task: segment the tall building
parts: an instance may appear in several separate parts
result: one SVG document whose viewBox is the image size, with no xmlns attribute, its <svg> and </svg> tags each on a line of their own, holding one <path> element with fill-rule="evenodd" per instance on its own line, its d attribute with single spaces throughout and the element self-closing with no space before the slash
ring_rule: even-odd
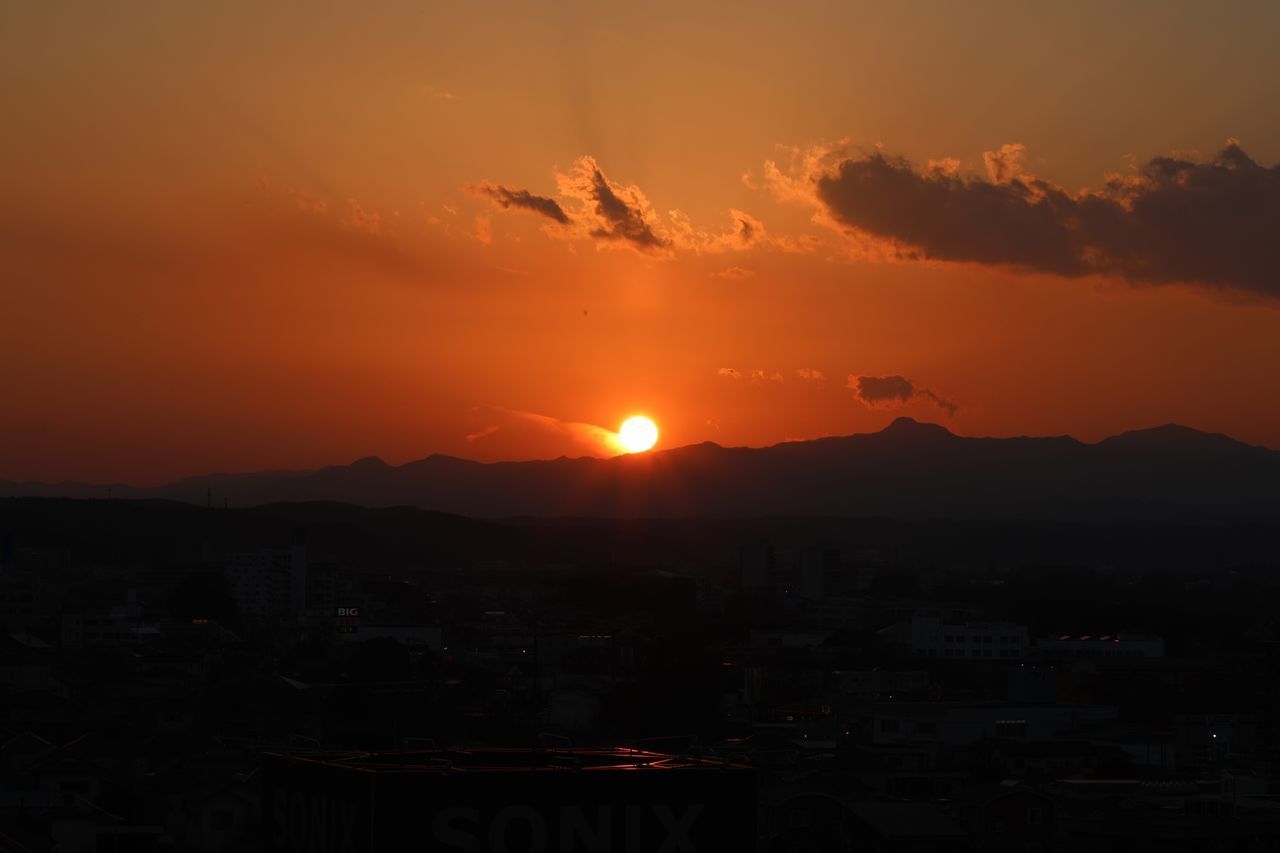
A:
<svg viewBox="0 0 1280 853">
<path fill-rule="evenodd" d="M 268 548 L 233 554 L 226 573 L 231 593 L 241 614 L 253 618 L 265 618 L 300 612 L 306 608 L 308 567 L 306 547 L 300 536 L 295 536 L 294 544 L 284 548 Z"/>
<path fill-rule="evenodd" d="M 739 553 L 739 566 L 741 589 L 765 589 L 773 581 L 774 567 L 774 552 L 772 546 L 764 543 L 753 543 L 740 546 Z"/>
<path fill-rule="evenodd" d="M 828 575 L 838 572 L 840 565 L 840 554 L 838 550 L 824 548 L 817 546 L 810 546 L 800 550 L 800 568 L 799 593 L 801 598 L 819 602 L 825 597 Z"/>
</svg>

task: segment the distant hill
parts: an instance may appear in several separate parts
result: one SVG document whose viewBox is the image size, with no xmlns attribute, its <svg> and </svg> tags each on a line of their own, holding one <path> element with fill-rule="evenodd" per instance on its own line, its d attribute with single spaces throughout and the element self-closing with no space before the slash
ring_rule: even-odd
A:
<svg viewBox="0 0 1280 853">
<path fill-rule="evenodd" d="M 644 567 L 732 578 L 741 545 L 767 543 L 782 551 L 816 545 L 837 550 L 846 563 L 882 567 L 968 567 L 978 575 L 1002 569 L 1123 567 L 1139 571 L 1249 572 L 1278 565 L 1275 543 L 1280 537 L 1280 520 L 1223 523 L 964 520 L 808 517 L 765 517 L 706 519 L 523 518 L 479 520 L 407 507 L 369 508 L 330 502 L 284 503 L 226 510 L 164 500 L 81 500 L 62 498 L 0 497 L 0 575 L 10 557 L 22 564 L 111 566 L 141 575 L 223 566 L 231 552 L 286 545 L 301 534 L 313 560 L 332 561 L 383 577 L 389 572 L 473 569 L 499 573 L 542 567 L 557 573 L 563 567 L 629 569 Z"/>
<path fill-rule="evenodd" d="M 1231 520 L 1280 518 L 1280 452 L 1173 425 L 1129 432 L 1089 445 L 1069 437 L 974 438 L 957 436 L 942 426 L 901 418 L 880 432 L 785 443 L 763 448 L 728 448 L 709 443 L 609 459 L 582 458 L 484 464 L 439 454 L 395 467 L 373 457 L 317 470 L 193 477 L 156 488 L 110 485 L 113 497 L 168 499 L 240 507 L 279 502 L 338 501 L 372 507 L 407 506 L 480 518 L 574 516 L 620 518 L 796 516 L 983 519 L 1142 520 Z M 17 483 L 0 481 L 0 496 L 107 497 L 106 485 Z"/>
</svg>

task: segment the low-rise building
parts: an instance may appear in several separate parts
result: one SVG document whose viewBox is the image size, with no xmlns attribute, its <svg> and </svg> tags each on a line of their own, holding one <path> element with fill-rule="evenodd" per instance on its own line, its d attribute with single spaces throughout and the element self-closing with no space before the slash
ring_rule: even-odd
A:
<svg viewBox="0 0 1280 853">
<path fill-rule="evenodd" d="M 1025 626 L 1004 622 L 948 622 L 936 616 L 915 615 L 910 621 L 910 648 L 914 655 L 925 657 L 975 660 L 1021 659 L 1026 655 L 1028 644 L 1028 632 Z"/>
</svg>

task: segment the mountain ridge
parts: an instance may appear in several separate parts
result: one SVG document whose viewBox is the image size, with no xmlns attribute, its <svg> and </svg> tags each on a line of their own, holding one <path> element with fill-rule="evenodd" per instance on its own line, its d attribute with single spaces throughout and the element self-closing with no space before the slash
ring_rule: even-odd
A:
<svg viewBox="0 0 1280 853">
<path fill-rule="evenodd" d="M 439 453 L 393 466 L 375 455 L 318 469 L 202 475 L 158 486 L 20 483 L 0 481 L 2 496 L 106 497 L 153 498 L 242 506 L 288 501 L 342 501 L 370 507 L 404 505 L 477 517 L 543 516 L 666 517 L 781 515 L 874 515 L 910 518 L 1168 518 L 1188 516 L 1272 517 L 1280 512 L 1280 452 L 1174 424 L 1129 431 L 1088 444 L 1070 436 L 967 437 L 935 424 L 900 417 L 880 431 L 779 443 L 764 447 L 725 447 L 710 441 L 652 452 L 604 458 L 586 457 L 484 463 Z"/>
</svg>

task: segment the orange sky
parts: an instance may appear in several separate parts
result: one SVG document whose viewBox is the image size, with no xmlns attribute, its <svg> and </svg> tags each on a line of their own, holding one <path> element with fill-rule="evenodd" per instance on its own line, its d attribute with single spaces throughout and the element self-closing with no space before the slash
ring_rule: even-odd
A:
<svg viewBox="0 0 1280 853">
<path fill-rule="evenodd" d="M 9 12 L 0 34 L 0 155 L 0 479 L 156 482 L 209 471 L 312 467 L 376 454 L 395 464 L 439 451 L 483 460 L 605 453 L 598 432 L 642 411 L 660 424 L 662 447 L 704 441 L 750 445 L 875 429 L 904 413 L 972 435 L 1069 434 L 1085 439 L 1172 421 L 1280 448 L 1280 277 L 1269 264 L 1280 219 L 1274 164 L 1280 160 L 1280 14 L 1274 4 L 901 4 L 634 4 L 604 12 L 594 4 L 365 4 L 320 15 L 311 4 L 157 4 L 30 4 Z M 906 380 L 911 394 L 878 400 L 858 395 L 858 378 Z M 1167 179 L 1143 167 L 1174 152 L 1179 172 Z M 505 201 L 537 198 L 542 212 Z"/>
</svg>

